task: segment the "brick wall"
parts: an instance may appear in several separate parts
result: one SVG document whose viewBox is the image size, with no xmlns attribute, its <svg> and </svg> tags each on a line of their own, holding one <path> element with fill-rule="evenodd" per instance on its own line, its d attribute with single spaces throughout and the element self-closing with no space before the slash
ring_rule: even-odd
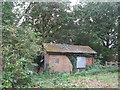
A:
<svg viewBox="0 0 120 90">
<path fill-rule="evenodd" d="M 72 64 L 67 56 L 63 55 L 48 55 L 49 65 L 51 67 L 51 71 L 55 72 L 53 71 L 64 72 L 70 72 L 68 73 L 72 72 L 73 67 Z"/>
<path fill-rule="evenodd" d="M 90 65 L 94 63 L 94 57 L 86 57 L 86 61 L 87 65 Z"/>
<path fill-rule="evenodd" d="M 72 72 L 73 66 L 71 62 L 67 56 L 63 55 L 50 55 L 46 53 L 45 56 L 44 66 L 44 70 L 46 70 L 47 67 L 46 64 L 50 66 L 48 67 L 51 67 L 51 71 L 56 72 L 54 71 L 63 72 Z M 94 63 L 94 57 L 86 57 L 87 66 L 88 65 L 90 65 Z"/>
</svg>

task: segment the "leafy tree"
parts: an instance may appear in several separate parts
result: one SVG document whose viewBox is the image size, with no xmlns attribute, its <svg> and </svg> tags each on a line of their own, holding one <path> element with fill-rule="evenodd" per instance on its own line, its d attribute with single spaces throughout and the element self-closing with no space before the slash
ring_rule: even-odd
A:
<svg viewBox="0 0 120 90">
<path fill-rule="evenodd" d="M 78 24 L 80 27 L 80 29 L 78 29 L 79 32 L 76 38 L 76 39 L 80 40 L 75 43 L 80 44 L 83 42 L 84 45 L 89 45 L 93 47 L 98 53 L 98 54 L 102 54 L 104 61 L 108 61 L 116 59 L 112 57 L 116 57 L 117 52 L 117 35 L 118 33 L 116 23 L 117 18 L 118 14 L 118 10 L 117 9 L 118 5 L 115 3 L 110 3 L 106 2 L 108 3 L 87 3 L 84 7 L 78 6 L 76 6 L 75 13 L 77 16 L 77 18 L 80 17 L 78 23 Z M 77 13 L 81 12 L 81 14 L 79 14 Z"/>
<path fill-rule="evenodd" d="M 115 58 L 117 54 L 117 35 L 118 33 L 116 23 L 117 17 L 118 15 L 117 10 L 118 4 L 116 3 L 84 3 L 84 5 L 83 6 L 79 4 L 74 6 L 73 11 L 70 11 L 71 8 L 70 7 L 68 3 L 51 3 L 45 2 L 43 3 L 34 3 L 30 4 L 31 10 L 29 7 L 28 13 L 27 11 L 28 15 L 26 18 L 26 22 L 22 23 L 24 24 L 31 23 L 31 27 L 33 28 L 35 32 L 39 32 L 42 34 L 40 35 L 39 33 L 40 39 L 41 37 L 42 42 L 49 42 L 54 41 L 57 43 L 77 44 L 80 45 L 88 45 L 95 49 L 98 53 L 99 56 L 103 55 L 102 56 L 101 58 L 104 59 L 103 62 L 113 60 L 118 58 Z M 70 12 L 67 11 L 69 10 Z"/>
<path fill-rule="evenodd" d="M 45 2 L 41 3 L 32 3 L 30 7 L 32 8 L 30 9 L 29 9 L 27 13 L 29 14 L 26 17 L 26 21 L 21 25 L 26 25 L 28 23 L 30 24 L 31 22 L 31 27 L 33 28 L 35 32 L 40 32 L 41 34 L 40 36 L 42 40 L 42 42 L 50 42 L 56 40 L 54 36 L 54 35 L 58 34 L 56 32 L 58 31 L 59 33 L 63 32 L 61 30 L 63 26 L 69 22 L 70 16 L 69 18 L 69 13 L 66 11 L 70 9 L 69 4 L 70 3 L 64 3 L 48 2 Z"/>
<path fill-rule="evenodd" d="M 14 11 L 12 11 L 14 6 L 12 2 L 3 2 L 2 5 L 2 24 L 11 25 L 13 25 L 15 21 L 16 17 L 16 15 L 12 12 Z"/>
<path fill-rule="evenodd" d="M 40 41 L 39 38 L 36 38 L 37 34 L 32 30 L 28 28 L 16 27 L 16 25 L 17 25 L 15 21 L 16 19 L 17 21 L 16 16 L 12 11 L 13 10 L 12 8 L 14 7 L 12 2 L 6 2 L 8 3 L 3 3 L 3 10 L 4 8 L 3 15 L 3 19 L 2 24 L 3 22 L 2 31 L 2 47 L 3 53 L 2 51 L 3 59 L 3 70 L 2 83 L 4 88 L 15 88 L 24 87 L 28 87 L 29 84 L 32 83 L 32 78 L 34 67 L 36 64 L 34 63 L 34 59 L 37 55 L 37 53 L 40 49 L 40 45 L 37 44 L 38 41 Z"/>
<path fill-rule="evenodd" d="M 120 17 L 119 15 L 117 20 L 118 24 L 118 29 L 117 27 L 118 31 L 118 45 L 117 43 L 118 49 L 118 61 L 120 61 Z M 119 12 L 120 8 L 120 3 L 118 1 L 117 5 L 118 3 L 118 13 L 120 16 L 120 10 Z"/>
</svg>

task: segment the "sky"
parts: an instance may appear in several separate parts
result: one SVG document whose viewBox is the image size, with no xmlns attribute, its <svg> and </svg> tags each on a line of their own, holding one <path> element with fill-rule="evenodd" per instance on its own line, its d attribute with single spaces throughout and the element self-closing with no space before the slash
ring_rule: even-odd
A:
<svg viewBox="0 0 120 90">
<path fill-rule="evenodd" d="M 79 0 L 70 0 L 71 2 L 71 6 L 72 6 L 79 2 Z"/>
</svg>

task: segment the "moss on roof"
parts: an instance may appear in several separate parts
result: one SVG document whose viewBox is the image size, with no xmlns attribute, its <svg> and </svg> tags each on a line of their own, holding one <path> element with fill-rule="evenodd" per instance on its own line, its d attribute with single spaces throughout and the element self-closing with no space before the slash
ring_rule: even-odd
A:
<svg viewBox="0 0 120 90">
<path fill-rule="evenodd" d="M 48 43 L 43 43 L 43 46 L 47 52 L 56 52 L 69 53 L 89 53 L 93 54 L 98 53 L 96 52 L 91 48 L 88 46 L 84 46 L 74 45 L 62 44 Z"/>
</svg>

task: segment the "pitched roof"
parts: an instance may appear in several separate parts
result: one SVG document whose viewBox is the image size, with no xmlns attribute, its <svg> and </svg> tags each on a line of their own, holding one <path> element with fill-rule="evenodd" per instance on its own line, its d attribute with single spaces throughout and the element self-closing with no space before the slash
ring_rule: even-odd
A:
<svg viewBox="0 0 120 90">
<path fill-rule="evenodd" d="M 55 52 L 68 53 L 88 53 L 93 54 L 98 53 L 96 52 L 91 48 L 89 46 L 85 46 L 73 45 L 62 44 L 48 43 L 43 43 L 43 46 L 47 52 Z"/>
</svg>

